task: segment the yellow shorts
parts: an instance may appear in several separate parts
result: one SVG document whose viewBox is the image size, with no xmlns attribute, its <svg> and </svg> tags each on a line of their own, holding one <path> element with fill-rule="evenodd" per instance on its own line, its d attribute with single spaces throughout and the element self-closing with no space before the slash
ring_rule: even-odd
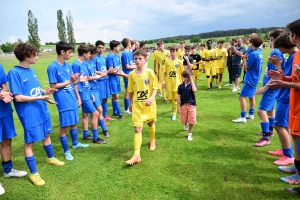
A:
<svg viewBox="0 0 300 200">
<path fill-rule="evenodd" d="M 206 66 L 205 69 L 206 76 L 215 76 L 216 74 L 216 70 L 215 66 Z"/>
<path fill-rule="evenodd" d="M 170 100 L 170 101 L 174 99 L 177 100 L 177 95 L 178 97 L 177 91 L 168 91 L 168 100 Z"/>
<path fill-rule="evenodd" d="M 217 74 L 224 74 L 225 68 L 217 68 L 216 71 Z"/>
<path fill-rule="evenodd" d="M 194 77 L 199 77 L 200 75 L 200 69 L 195 69 L 194 71 L 193 69 Z"/>
</svg>

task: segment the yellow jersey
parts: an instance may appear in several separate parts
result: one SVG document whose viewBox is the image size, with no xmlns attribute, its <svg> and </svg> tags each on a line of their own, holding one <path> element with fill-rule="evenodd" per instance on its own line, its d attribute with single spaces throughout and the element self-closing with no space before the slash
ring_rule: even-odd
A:
<svg viewBox="0 0 300 200">
<path fill-rule="evenodd" d="M 204 54 L 203 58 L 208 59 L 213 58 L 217 58 L 218 56 L 216 49 L 212 49 L 210 50 L 206 49 L 204 52 Z M 211 60 L 213 61 L 206 61 L 206 67 L 215 67 L 215 60 Z"/>
<path fill-rule="evenodd" d="M 204 54 L 205 48 L 204 50 L 200 50 L 199 53 L 201 57 L 201 61 L 203 57 L 204 59 Z M 203 61 L 200 65 L 200 69 L 204 69 L 205 64 L 204 66 Z"/>
<path fill-rule="evenodd" d="M 184 57 L 185 51 L 186 50 L 181 50 L 180 47 L 177 52 L 177 58 L 180 60 L 184 60 L 183 55 Z"/>
<path fill-rule="evenodd" d="M 219 59 L 215 61 L 216 67 L 217 68 L 225 68 L 226 64 L 226 59 L 228 55 L 227 49 L 225 48 L 218 48 L 216 49 Z"/>
<path fill-rule="evenodd" d="M 158 65 L 158 63 L 157 58 L 158 60 L 157 55 L 159 51 L 157 50 L 156 49 L 153 53 L 153 59 L 156 63 L 156 69 L 153 69 L 157 71 Z"/>
<path fill-rule="evenodd" d="M 135 122 L 146 122 L 150 120 L 156 121 L 156 103 L 155 98 L 151 106 L 146 106 L 145 103 L 146 100 L 152 96 L 154 88 L 155 89 L 159 89 L 159 86 L 157 78 L 152 69 L 146 68 L 145 68 L 143 72 L 141 74 L 137 74 L 135 69 L 129 74 L 128 81 L 128 91 L 129 93 L 133 93 L 132 106 L 132 120 Z"/>
<path fill-rule="evenodd" d="M 160 50 L 157 54 L 157 63 L 159 63 L 160 67 L 160 72 L 163 73 L 164 73 L 164 69 L 165 63 L 170 57 L 170 51 L 166 50 L 162 52 Z"/>
<path fill-rule="evenodd" d="M 181 75 L 184 70 L 183 62 L 181 60 L 177 59 L 174 60 L 168 59 L 165 65 L 164 72 L 165 74 L 166 72 L 166 80 L 165 80 L 168 91 L 172 91 L 175 92 L 178 90 L 178 86 L 182 83 L 182 75 Z"/>
</svg>

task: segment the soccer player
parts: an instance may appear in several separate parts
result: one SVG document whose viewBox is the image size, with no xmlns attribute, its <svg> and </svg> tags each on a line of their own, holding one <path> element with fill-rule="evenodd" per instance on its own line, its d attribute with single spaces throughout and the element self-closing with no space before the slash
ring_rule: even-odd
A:
<svg viewBox="0 0 300 200">
<path fill-rule="evenodd" d="M 200 76 L 200 70 L 199 66 L 201 63 L 201 57 L 196 51 L 196 47 L 194 46 L 191 47 L 192 53 L 190 55 L 191 58 L 192 56 L 193 60 L 193 70 L 192 68 L 194 75 L 194 80 L 195 78 L 194 82 L 196 83 Z"/>
<path fill-rule="evenodd" d="M 180 49 L 179 47 L 177 55 L 178 59 L 183 60 L 184 60 L 184 57 L 183 57 L 185 53 L 185 41 L 183 40 L 184 41 L 180 41 Z"/>
<path fill-rule="evenodd" d="M 78 142 L 78 130 L 76 126 L 79 120 L 78 111 L 78 106 L 81 106 L 82 103 L 80 98 L 76 97 L 74 89 L 74 84 L 78 84 L 80 73 L 74 74 L 70 64 L 66 62 L 72 56 L 73 48 L 71 44 L 61 41 L 56 43 L 56 47 L 57 59 L 49 65 L 47 70 L 50 87 L 58 90 L 53 94 L 54 98 L 57 103 L 57 108 L 59 113 L 60 125 L 60 140 L 64 153 L 66 160 L 73 160 L 74 158 L 71 153 L 69 149 L 67 134 L 68 129 L 71 136 L 73 149 L 84 148 L 88 147 L 89 145 Z"/>
<path fill-rule="evenodd" d="M 161 40 L 157 42 L 158 48 L 159 48 L 159 52 L 157 54 L 158 71 L 159 77 L 159 82 L 161 86 L 163 82 L 164 71 L 165 63 L 170 57 L 170 53 L 169 50 L 165 50 L 164 42 Z M 162 103 L 166 103 L 166 88 L 164 87 L 165 88 L 161 88 L 161 91 L 163 99 Z"/>
<path fill-rule="evenodd" d="M 215 61 L 216 67 L 216 86 L 219 88 L 217 89 L 221 89 L 222 85 L 222 80 L 225 68 L 227 64 L 227 61 L 228 53 L 226 48 L 224 48 L 224 40 L 220 40 L 218 43 L 218 48 L 216 48 L 216 49 L 218 56 L 219 59 Z"/>
<path fill-rule="evenodd" d="M 207 91 L 210 91 L 212 87 L 212 83 L 214 82 L 215 74 L 216 76 L 215 60 L 219 59 L 218 58 L 218 55 L 216 50 L 214 49 L 212 49 L 212 40 L 207 40 L 206 45 L 207 45 L 207 49 L 204 51 L 204 55 L 202 58 L 202 60 L 206 62 L 205 66 L 206 78 L 207 87 L 208 87 Z"/>
<path fill-rule="evenodd" d="M 269 151 L 269 154 L 282 157 L 273 163 L 276 165 L 283 166 L 288 165 L 294 163 L 294 159 L 292 155 L 291 138 L 288 128 L 288 116 L 289 108 L 290 88 L 280 88 L 276 99 L 277 101 L 275 118 L 274 123 L 274 127 L 277 132 L 279 136 L 280 141 L 282 145 L 282 149 L 275 151 Z M 290 42 L 289 37 L 289 33 L 283 33 L 278 36 L 274 42 L 274 46 L 279 49 L 282 54 L 290 54 L 284 66 L 282 66 L 285 76 L 291 76 L 292 70 L 292 64 L 294 57 L 296 51 L 298 50 L 296 46 Z M 281 60 L 276 56 L 269 58 L 269 61 L 279 69 L 281 68 Z"/>
<path fill-rule="evenodd" d="M 119 54 L 118 54 L 120 50 L 120 42 L 119 42 L 115 40 L 111 40 L 109 44 L 111 51 L 107 56 L 106 59 L 107 72 L 109 75 L 110 92 L 112 96 L 113 109 L 114 107 L 119 120 L 123 120 L 123 116 L 121 110 L 119 102 L 119 95 L 118 95 L 121 91 L 120 77 L 118 76 L 123 76 L 127 77 L 127 75 L 121 70 L 120 66 L 121 62 Z"/>
<path fill-rule="evenodd" d="M 201 79 L 202 72 L 204 75 L 205 71 L 205 68 L 206 62 L 202 60 L 204 59 L 202 59 L 205 55 L 205 46 L 207 45 L 203 44 L 200 44 L 200 48 L 199 53 L 201 57 L 200 69 L 198 70 L 200 71 L 199 80 Z"/>
<path fill-rule="evenodd" d="M 45 150 L 48 158 L 47 163 L 54 165 L 61 166 L 65 164 L 64 162 L 60 161 L 54 157 L 54 150 L 51 142 L 50 135 L 52 131 L 52 126 L 50 117 L 50 113 L 46 104 L 46 103 L 55 104 L 49 96 L 43 96 L 46 94 L 51 94 L 57 91 L 56 89 L 50 88 L 43 90 L 40 85 L 37 74 L 30 66 L 31 64 L 35 64 L 38 59 L 38 50 L 34 45 L 23 43 L 18 43 L 13 50 L 16 57 L 20 62 L 20 63 L 9 71 L 8 78 L 10 89 L 14 96 L 14 104 L 15 108 L 24 130 L 24 151 L 25 159 L 31 173 L 29 177 L 33 184 L 37 186 L 45 185 L 45 181 L 39 176 L 33 151 L 34 144 L 37 142 L 42 141 Z M 11 123 L 13 122 L 8 120 L 4 123 Z M 9 128 L 13 129 L 13 126 Z"/>
<path fill-rule="evenodd" d="M 232 90 L 232 92 L 237 92 L 238 89 L 240 89 L 239 85 L 240 77 L 242 69 L 241 61 L 242 57 L 244 54 L 246 50 L 244 45 L 242 45 L 242 40 L 243 39 L 239 38 L 236 40 L 237 44 L 235 45 L 231 45 L 232 61 L 232 65 L 233 75 L 235 80 L 235 84 Z"/>
<path fill-rule="evenodd" d="M 159 48 L 157 44 L 157 48 L 153 53 L 153 61 L 154 67 L 153 65 L 154 72 L 158 79 L 159 82 L 158 66 L 157 55 L 159 52 Z"/>
<path fill-rule="evenodd" d="M 256 88 L 259 82 L 260 76 L 262 71 L 263 57 L 262 53 L 259 49 L 259 47 L 263 42 L 263 38 L 259 37 L 261 36 L 257 36 L 250 39 L 252 46 L 252 52 L 249 56 L 249 59 L 244 58 L 244 62 L 246 63 L 246 68 L 245 68 L 247 72 L 245 76 L 245 82 L 241 91 L 240 96 L 239 98 L 241 111 L 240 118 L 236 119 L 237 120 L 232 120 L 232 122 L 239 123 L 245 123 L 247 122 L 246 117 L 246 97 L 248 97 L 250 102 L 250 108 L 249 113 L 253 115 L 254 114 L 255 102 L 255 98 L 254 93 L 255 95 Z"/>
<path fill-rule="evenodd" d="M 195 83 L 194 84 L 193 79 L 192 72 L 189 70 L 183 70 L 182 74 L 184 81 L 184 82 L 179 85 L 178 88 L 178 93 L 177 104 L 181 106 L 178 108 L 178 112 L 180 115 L 180 120 L 183 125 L 184 123 L 184 130 L 188 130 L 188 135 L 187 139 L 190 141 L 193 140 L 192 136 L 192 132 L 194 124 L 196 124 L 196 101 L 195 94 L 194 94 L 197 90 Z"/>
<path fill-rule="evenodd" d="M 96 67 L 96 71 L 97 75 L 100 75 L 100 78 L 96 79 L 98 80 L 100 97 L 102 102 L 103 116 L 106 121 L 113 120 L 115 120 L 114 119 L 108 116 L 108 107 L 107 100 L 110 96 L 111 95 L 110 92 L 109 77 L 107 76 L 106 59 L 102 54 L 104 52 L 104 48 L 105 44 L 103 41 L 99 40 L 95 42 L 96 50 L 97 48 L 97 53 L 94 59 L 93 60 L 95 63 Z"/>
<path fill-rule="evenodd" d="M 142 135 L 143 123 L 146 122 L 149 128 L 150 138 L 150 149 L 151 151 L 155 150 L 156 146 L 155 139 L 155 125 L 154 121 L 156 121 L 156 103 L 155 98 L 159 85 L 156 77 L 154 73 L 151 69 L 145 67 L 145 60 L 147 56 L 146 52 L 142 50 L 138 50 L 134 53 L 135 63 L 138 67 L 129 74 L 128 89 L 129 94 L 130 92 L 130 107 L 129 109 L 132 113 L 132 118 L 134 125 L 134 154 L 132 158 L 125 162 L 130 165 L 141 162 L 140 150 L 142 141 Z"/>
<path fill-rule="evenodd" d="M 261 131 L 263 136 L 262 137 L 259 141 L 254 144 L 254 146 L 259 147 L 265 146 L 271 144 L 269 138 L 273 133 L 274 124 L 275 116 L 274 107 L 277 95 L 278 95 L 278 90 L 274 90 L 270 88 L 269 88 L 265 85 L 272 79 L 268 76 L 267 72 L 271 70 L 279 70 L 272 63 L 268 62 L 268 63 L 265 70 L 263 81 L 263 87 L 259 89 L 255 94 L 259 94 L 263 93 L 258 110 L 257 112 L 260 118 L 260 123 L 262 131 Z M 274 47 L 274 41 L 280 34 L 284 32 L 284 30 L 280 29 L 276 29 L 274 30 L 269 32 L 270 41 L 272 46 Z M 284 66 L 285 59 L 283 54 L 278 50 L 280 49 L 275 48 L 270 54 L 270 58 L 274 55 L 278 56 L 283 62 L 282 65 Z M 254 119 L 254 115 L 250 115 L 246 117 L 250 118 L 248 119 Z"/>
<path fill-rule="evenodd" d="M 249 49 L 251 52 L 251 47 L 249 41 L 249 37 L 247 36 L 246 35 L 243 39 L 243 46 L 244 44 L 246 51 L 246 55 Z M 244 81 L 245 74 L 246 72 L 244 62 L 242 66 L 243 66 L 243 80 L 240 82 L 243 83 Z M 248 56 L 250 54 L 249 52 Z"/>
<path fill-rule="evenodd" d="M 185 46 L 185 50 L 183 58 L 184 58 L 183 61 L 183 63 L 184 69 L 188 69 L 192 70 L 193 68 L 193 57 L 190 56 L 191 50 L 191 46 Z"/>
<path fill-rule="evenodd" d="M 293 68 L 291 76 L 285 76 L 283 71 L 279 71 L 273 70 L 268 71 L 268 75 L 274 80 L 271 83 L 267 84 L 268 87 L 273 89 L 284 88 L 290 88 L 290 105 L 288 125 L 291 130 L 292 136 L 294 143 L 294 148 L 295 158 L 294 162 L 295 166 L 282 169 L 282 167 L 279 167 L 280 170 L 285 171 L 292 171 L 297 173 L 290 176 L 280 178 L 281 181 L 291 184 L 300 184 L 300 147 L 299 143 L 300 131 L 300 120 L 299 122 L 300 105 L 299 101 L 300 97 L 300 63 L 300 51 L 296 51 L 294 55 L 293 64 Z M 300 19 L 288 24 L 286 28 L 290 31 L 289 38 L 291 43 L 296 45 L 299 50 L 300 46 Z"/>
<path fill-rule="evenodd" d="M 136 68 L 136 66 L 133 60 L 132 51 L 130 51 L 131 46 L 130 39 L 126 38 L 125 37 L 122 41 L 122 46 L 123 44 L 124 49 L 122 52 L 121 60 L 122 62 L 122 69 L 124 73 L 128 75 L 132 70 Z M 124 77 L 123 76 L 125 90 L 124 101 L 125 112 L 126 114 L 130 114 L 132 113 L 128 110 L 129 108 L 129 102 L 130 104 L 129 94 L 127 90 L 128 86 L 128 79 Z"/>
<path fill-rule="evenodd" d="M 175 45 L 170 47 L 170 51 L 171 57 L 167 60 L 165 64 L 162 85 L 161 87 L 164 88 L 167 86 L 168 95 L 168 99 L 172 104 L 173 106 L 172 111 L 173 111 L 171 120 L 176 120 L 177 106 L 177 93 L 178 87 L 182 82 L 182 72 L 184 71 L 183 62 L 177 58 L 177 53 L 178 47 Z"/>
<path fill-rule="evenodd" d="M 2 166 L 4 173 L 4 177 L 19 177 L 26 176 L 28 172 L 17 170 L 12 168 L 13 164 L 11 159 L 12 151 L 12 138 L 13 138 L 17 135 L 15 130 L 13 118 L 13 110 L 10 103 L 13 99 L 12 94 L 10 93 L 6 84 L 7 80 L 7 76 L 5 72 L 4 71 L 3 67 L 0 63 L 0 136 L 1 150 Z M 0 195 L 4 194 L 5 190 L 0 183 Z"/>
</svg>

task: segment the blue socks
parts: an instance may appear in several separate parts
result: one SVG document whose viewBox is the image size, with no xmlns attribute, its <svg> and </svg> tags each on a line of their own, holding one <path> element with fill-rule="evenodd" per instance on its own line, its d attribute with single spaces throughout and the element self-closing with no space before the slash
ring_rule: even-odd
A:
<svg viewBox="0 0 300 200">
<path fill-rule="evenodd" d="M 72 145 L 75 146 L 78 144 L 78 129 L 76 128 L 74 129 L 69 131 L 72 139 Z"/>
<path fill-rule="evenodd" d="M 2 166 L 4 170 L 4 171 L 6 174 L 10 172 L 11 172 L 12 168 L 13 165 L 11 160 L 10 160 L 6 162 L 3 162 L 2 160 Z"/>
<path fill-rule="evenodd" d="M 60 136 L 60 141 L 63 148 L 64 149 L 64 153 L 67 153 L 65 152 L 69 151 L 68 143 L 68 139 L 67 136 L 62 136 L 61 138 Z"/>
<path fill-rule="evenodd" d="M 97 129 L 92 129 L 93 139 L 93 140 L 97 140 L 98 138 L 98 129 L 96 128 Z"/>
<path fill-rule="evenodd" d="M 254 115 L 255 110 L 256 109 L 253 108 L 249 109 L 249 115 Z"/>
<path fill-rule="evenodd" d="M 53 158 L 54 156 L 54 152 L 53 148 L 52 143 L 46 146 L 44 146 L 44 148 L 46 152 L 48 158 Z"/>
<path fill-rule="evenodd" d="M 104 117 L 108 116 L 107 115 L 108 108 L 107 103 L 108 102 L 102 102 L 103 116 Z"/>
<path fill-rule="evenodd" d="M 31 173 L 33 174 L 37 173 L 37 170 L 36 163 L 34 155 L 30 156 L 32 157 L 25 157 L 26 162 Z"/>
<path fill-rule="evenodd" d="M 241 114 L 241 118 L 246 118 L 246 111 L 242 111 Z"/>
<path fill-rule="evenodd" d="M 112 98 L 111 101 L 113 110 L 113 114 L 117 114 L 117 109 L 115 103 L 115 102 Z"/>
<path fill-rule="evenodd" d="M 114 107 L 115 105 L 116 112 L 113 112 L 118 114 L 118 116 L 122 115 L 121 109 L 120 106 L 119 101 L 113 101 Z"/>
<path fill-rule="evenodd" d="M 83 136 L 83 137 L 87 137 L 89 134 L 88 130 L 82 130 Z"/>
<path fill-rule="evenodd" d="M 269 131 L 272 132 L 273 132 L 274 124 L 275 118 L 268 118 L 269 120 Z"/>
<path fill-rule="evenodd" d="M 102 119 L 98 121 L 98 123 L 101 127 L 102 131 L 107 131 L 107 129 L 104 119 Z"/>
<path fill-rule="evenodd" d="M 129 108 L 130 102 L 130 99 L 128 98 L 124 98 L 124 102 L 125 110 L 126 112 Z"/>
<path fill-rule="evenodd" d="M 292 148 L 288 148 L 286 149 L 282 148 L 283 152 L 284 155 L 290 158 L 294 157 L 292 155 L 293 151 Z"/>
<path fill-rule="evenodd" d="M 266 140 L 269 136 L 269 131 L 270 133 L 269 128 L 269 122 L 261 122 L 260 125 L 261 123 L 261 128 L 263 133 L 263 137 L 261 138 L 266 138 Z"/>
</svg>

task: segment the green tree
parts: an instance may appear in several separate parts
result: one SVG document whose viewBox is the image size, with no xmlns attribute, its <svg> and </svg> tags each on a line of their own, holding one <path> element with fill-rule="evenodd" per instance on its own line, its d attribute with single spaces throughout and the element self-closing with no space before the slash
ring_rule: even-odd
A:
<svg viewBox="0 0 300 200">
<path fill-rule="evenodd" d="M 73 19 L 70 11 L 69 9 L 68 14 L 66 17 L 67 23 L 67 28 L 68 42 L 74 46 L 74 50 L 75 49 L 76 41 L 74 34 L 73 23 Z"/>
<path fill-rule="evenodd" d="M 29 30 L 28 43 L 29 43 L 37 47 L 38 48 L 40 48 L 41 44 L 40 43 L 40 39 L 38 33 L 38 25 L 37 18 L 34 18 L 34 16 L 31 10 L 29 10 L 28 13 L 28 32 Z"/>
<path fill-rule="evenodd" d="M 66 31 L 65 22 L 64 22 L 62 10 L 57 10 L 57 21 L 58 37 L 60 41 L 62 41 L 67 42 L 67 38 Z"/>
<path fill-rule="evenodd" d="M 0 46 L 3 52 L 7 53 L 8 52 L 12 52 L 14 48 L 15 44 L 16 43 L 5 42 L 7 43 L 3 44 Z"/>
<path fill-rule="evenodd" d="M 225 39 L 225 42 L 228 42 L 226 43 L 230 42 L 230 37 L 228 35 Z"/>
</svg>

